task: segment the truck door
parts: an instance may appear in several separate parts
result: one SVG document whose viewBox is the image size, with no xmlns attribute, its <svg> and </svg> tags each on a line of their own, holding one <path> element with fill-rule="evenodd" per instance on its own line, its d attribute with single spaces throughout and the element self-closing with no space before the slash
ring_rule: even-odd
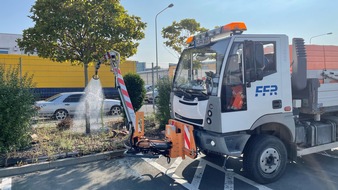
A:
<svg viewBox="0 0 338 190">
<path fill-rule="evenodd" d="M 222 131 L 227 132 L 250 129 L 251 125 L 260 117 L 264 115 L 279 112 L 282 107 L 282 97 L 280 91 L 282 80 L 277 64 L 278 38 L 271 38 L 267 39 L 263 38 L 253 38 L 256 40 L 247 40 L 243 38 L 235 38 L 227 57 L 226 64 L 223 76 L 221 94 L 222 126 L 225 126 Z M 236 125 L 229 126 L 229 123 L 232 123 Z"/>
</svg>

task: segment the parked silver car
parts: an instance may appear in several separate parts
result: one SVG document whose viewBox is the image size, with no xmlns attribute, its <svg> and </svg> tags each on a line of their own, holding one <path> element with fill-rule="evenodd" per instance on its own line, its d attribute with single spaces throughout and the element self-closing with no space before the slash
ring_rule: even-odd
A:
<svg viewBox="0 0 338 190">
<path fill-rule="evenodd" d="M 77 109 L 80 105 L 80 102 L 81 98 L 86 94 L 83 92 L 68 92 L 64 93 L 60 93 L 46 99 L 42 101 L 38 101 L 34 103 L 38 111 L 38 115 L 44 117 L 51 117 L 58 120 L 62 120 L 66 118 L 68 116 L 72 116 L 76 114 Z M 104 108 L 98 109 L 104 113 L 112 115 L 120 115 L 122 110 L 121 105 L 119 100 L 108 99 L 104 99 L 103 102 L 103 107 Z M 99 104 L 100 106 L 100 101 Z"/>
<path fill-rule="evenodd" d="M 145 98 L 145 102 L 150 103 L 154 102 L 153 101 L 153 91 L 152 90 L 148 92 L 147 91 Z M 156 87 L 154 90 L 154 93 L 155 103 L 158 97 L 158 91 Z"/>
</svg>

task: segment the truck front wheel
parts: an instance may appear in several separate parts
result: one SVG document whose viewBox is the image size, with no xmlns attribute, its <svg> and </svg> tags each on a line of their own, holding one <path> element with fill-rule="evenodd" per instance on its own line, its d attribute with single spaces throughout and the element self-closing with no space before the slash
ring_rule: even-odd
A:
<svg viewBox="0 0 338 190">
<path fill-rule="evenodd" d="M 251 138 L 247 144 L 244 152 L 243 165 L 244 170 L 248 173 L 250 178 L 259 183 L 264 184 L 273 182 L 280 178 L 284 173 L 286 167 L 287 161 L 287 152 L 286 148 L 284 144 L 281 140 L 274 136 L 268 135 L 256 135 Z"/>
</svg>

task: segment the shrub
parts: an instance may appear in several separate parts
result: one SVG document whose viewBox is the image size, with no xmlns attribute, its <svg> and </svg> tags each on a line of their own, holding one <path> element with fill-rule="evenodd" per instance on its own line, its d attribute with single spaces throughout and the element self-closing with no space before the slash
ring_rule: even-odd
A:
<svg viewBox="0 0 338 190">
<path fill-rule="evenodd" d="M 73 121 L 71 117 L 66 117 L 65 119 L 59 122 L 56 126 L 56 128 L 60 131 L 69 130 L 73 125 Z"/>
<path fill-rule="evenodd" d="M 170 118 L 170 106 L 169 108 L 170 100 L 170 95 L 172 82 L 170 78 L 168 77 L 163 77 L 157 82 L 158 98 L 156 102 L 157 109 L 156 116 L 160 123 L 160 128 L 164 130 L 165 128 L 165 126 Z"/>
<path fill-rule="evenodd" d="M 0 66 L 0 152 L 3 152 L 11 150 L 15 150 L 26 147 L 30 141 L 30 124 L 31 118 L 35 115 L 36 111 L 33 106 L 34 104 L 34 97 L 33 93 L 30 89 L 34 86 L 32 83 L 32 76 L 28 76 L 27 73 L 20 78 L 19 68 L 13 68 L 11 67 L 5 70 L 4 66 Z"/>
<path fill-rule="evenodd" d="M 144 86 L 144 82 L 142 78 L 137 74 L 133 74 L 129 73 L 124 76 L 124 80 L 126 87 L 127 87 L 130 98 L 135 111 L 137 111 L 142 107 L 146 92 Z"/>
</svg>

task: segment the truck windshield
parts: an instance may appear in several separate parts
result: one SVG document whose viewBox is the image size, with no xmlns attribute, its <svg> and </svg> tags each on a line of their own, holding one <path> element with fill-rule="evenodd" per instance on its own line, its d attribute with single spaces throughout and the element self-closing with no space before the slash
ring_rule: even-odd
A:
<svg viewBox="0 0 338 190">
<path fill-rule="evenodd" d="M 227 38 L 204 46 L 196 47 L 184 50 L 179 61 L 177 70 L 176 71 L 173 85 L 174 91 L 195 92 L 199 92 L 204 94 L 213 95 L 217 95 L 217 91 L 220 74 L 221 65 L 222 65 L 226 50 L 229 44 L 230 38 Z"/>
</svg>

